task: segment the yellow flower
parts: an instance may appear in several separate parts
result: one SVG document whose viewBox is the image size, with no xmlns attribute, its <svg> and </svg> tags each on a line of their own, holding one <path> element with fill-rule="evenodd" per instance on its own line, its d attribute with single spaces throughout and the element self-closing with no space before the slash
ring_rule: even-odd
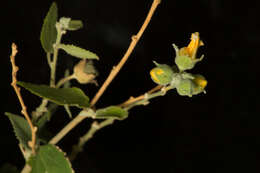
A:
<svg viewBox="0 0 260 173">
<path fill-rule="evenodd" d="M 196 83 L 200 88 L 204 90 L 207 85 L 207 81 L 204 77 L 200 75 L 196 75 L 194 79 L 193 78 L 194 83 Z"/>
<path fill-rule="evenodd" d="M 186 47 L 181 48 L 180 51 L 179 55 L 182 56 L 187 56 L 191 58 L 191 59 L 195 59 L 196 57 L 197 50 L 199 47 L 204 45 L 204 43 L 200 40 L 199 35 L 199 33 L 197 32 L 193 33 L 192 32 L 191 39 L 191 40 L 188 46 Z"/>
<path fill-rule="evenodd" d="M 151 78 L 155 81 L 153 82 L 160 83 L 160 81 L 157 76 L 163 74 L 164 73 L 162 69 L 156 68 L 155 68 L 150 71 Z"/>
</svg>

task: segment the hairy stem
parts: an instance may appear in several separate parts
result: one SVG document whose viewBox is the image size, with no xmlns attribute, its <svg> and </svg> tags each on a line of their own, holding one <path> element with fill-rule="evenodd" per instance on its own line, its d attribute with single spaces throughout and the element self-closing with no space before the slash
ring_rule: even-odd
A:
<svg viewBox="0 0 260 173">
<path fill-rule="evenodd" d="M 58 49 L 59 51 L 58 45 L 60 44 L 62 36 L 64 33 L 64 32 L 61 28 L 59 23 L 56 23 L 57 32 L 57 36 L 56 41 L 53 47 L 54 50 L 53 55 L 53 59 L 50 64 L 51 75 L 50 80 L 50 85 L 51 87 L 55 87 L 56 70 L 56 66 L 58 58 Z"/>
<path fill-rule="evenodd" d="M 132 42 L 131 42 L 129 47 L 119 63 L 111 72 L 108 77 L 91 102 L 91 106 L 94 106 L 98 100 L 104 92 L 108 86 L 109 85 L 120 70 L 127 60 L 128 58 L 131 54 L 137 43 L 141 37 L 146 28 L 150 21 L 157 7 L 160 3 L 160 0 L 154 0 L 146 18 L 142 26 L 137 34 L 138 35 L 133 36 L 132 38 Z M 51 139 L 49 143 L 55 144 L 60 141 L 63 137 L 77 125 L 86 118 L 88 117 L 84 116 L 80 116 L 80 114 L 77 116 L 68 124 L 55 136 Z"/>
<path fill-rule="evenodd" d="M 143 95 L 141 95 L 137 97 L 132 97 L 132 95 L 129 99 L 122 103 L 117 106 L 119 106 L 124 108 L 133 103 L 141 100 L 144 99 L 145 95 L 144 93 Z M 151 94 L 161 89 L 163 86 L 159 85 L 158 85 L 152 89 L 146 93 Z"/>
<path fill-rule="evenodd" d="M 28 142 L 28 144 L 31 148 L 32 149 L 32 153 L 35 154 L 35 148 L 36 138 L 36 134 L 37 128 L 33 126 L 32 122 L 27 111 L 27 109 L 20 92 L 20 88 L 17 85 L 17 77 L 18 68 L 15 63 L 15 57 L 18 51 L 17 52 L 17 47 L 13 42 L 12 47 L 12 53 L 10 57 L 11 62 L 12 66 L 12 82 L 11 84 L 14 89 L 19 100 L 20 104 L 22 108 L 21 112 L 24 116 L 28 123 L 31 129 L 32 136 L 32 140 Z"/>
<path fill-rule="evenodd" d="M 145 105 L 149 104 L 149 100 L 156 97 L 165 95 L 167 91 L 174 88 L 173 86 L 166 86 L 168 87 L 163 87 L 158 91 L 151 93 L 148 92 L 136 98 L 140 98 L 137 100 L 137 99 L 134 101 L 129 102 L 125 104 L 124 103 L 124 107 L 127 111 L 128 110 L 136 106 L 141 105 Z"/>
</svg>

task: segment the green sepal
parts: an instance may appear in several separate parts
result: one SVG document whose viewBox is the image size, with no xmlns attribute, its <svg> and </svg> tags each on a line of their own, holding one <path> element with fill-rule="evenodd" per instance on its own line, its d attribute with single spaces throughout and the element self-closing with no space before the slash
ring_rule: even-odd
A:
<svg viewBox="0 0 260 173">
<path fill-rule="evenodd" d="M 183 71 L 193 69 L 197 62 L 198 62 L 202 60 L 204 56 L 202 54 L 201 58 L 197 59 L 193 59 L 187 56 L 176 56 L 175 61 L 176 64 L 180 71 Z"/>
<path fill-rule="evenodd" d="M 57 35 L 56 24 L 58 16 L 58 11 L 57 6 L 55 2 L 53 2 L 44 20 L 41 31 L 40 38 L 41 44 L 46 53 L 52 53 L 53 51 L 53 45 L 56 41 Z"/>
<path fill-rule="evenodd" d="M 182 78 L 179 83 L 176 87 L 177 91 L 179 95 L 193 97 L 191 96 L 199 94 L 203 92 L 205 93 L 205 88 L 207 84 L 207 82 L 205 78 L 201 75 L 192 75 L 191 77 L 191 74 L 188 75 L 187 76 L 188 72 L 186 79 Z M 197 83 L 200 81 L 196 80 L 199 78 L 202 82 L 201 83 Z"/>
<path fill-rule="evenodd" d="M 183 96 L 187 96 L 192 97 L 193 94 L 192 89 L 194 86 L 193 87 L 194 83 L 189 79 L 183 79 L 183 81 L 182 79 L 177 87 L 176 85 L 176 89 L 179 95 Z"/>
<path fill-rule="evenodd" d="M 178 56 L 175 58 L 175 62 L 181 72 L 182 71 L 188 70 L 193 68 L 195 64 L 191 58 L 187 56 Z"/>
</svg>

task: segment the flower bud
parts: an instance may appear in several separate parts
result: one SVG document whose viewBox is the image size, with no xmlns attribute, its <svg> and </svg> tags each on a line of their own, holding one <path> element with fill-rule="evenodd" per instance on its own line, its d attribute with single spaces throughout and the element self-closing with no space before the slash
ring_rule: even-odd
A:
<svg viewBox="0 0 260 173">
<path fill-rule="evenodd" d="M 194 78 L 192 79 L 182 79 L 179 84 L 176 88 L 179 95 L 193 97 L 191 96 L 196 95 L 200 93 L 205 92 L 205 90 L 204 90 L 207 84 L 207 82 L 205 78 L 201 75 L 194 75 Z"/>
<path fill-rule="evenodd" d="M 159 64 L 155 62 L 153 63 L 155 63 L 157 67 L 153 68 L 150 72 L 150 75 L 151 77 L 154 82 L 160 85 L 166 85 L 171 83 L 174 73 L 171 67 L 165 64 Z"/>
<path fill-rule="evenodd" d="M 175 62 L 181 72 L 182 71 L 188 70 L 194 68 L 195 64 L 203 59 L 203 55 L 200 59 L 196 58 L 197 51 L 199 47 L 204 45 L 204 43 L 200 40 L 198 31 L 196 32 L 191 35 L 191 40 L 188 46 L 187 47 L 183 47 L 179 50 L 177 46 L 173 44 L 173 46 L 176 52 L 176 55 Z"/>
</svg>

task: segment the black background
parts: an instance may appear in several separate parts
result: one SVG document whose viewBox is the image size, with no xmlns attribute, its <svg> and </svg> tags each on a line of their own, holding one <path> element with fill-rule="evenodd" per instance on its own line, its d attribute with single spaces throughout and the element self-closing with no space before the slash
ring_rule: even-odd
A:
<svg viewBox="0 0 260 173">
<path fill-rule="evenodd" d="M 191 98 L 178 96 L 175 91 L 168 92 L 166 96 L 154 99 L 147 107 L 137 107 L 131 110 L 129 118 L 123 121 L 116 122 L 111 126 L 101 130 L 87 144 L 84 150 L 73 163 L 75 171 L 81 173 L 126 172 L 188 172 L 259 172 L 259 150 L 260 142 L 259 135 L 260 113 L 256 110 L 258 93 L 256 84 L 259 53 L 259 1 L 205 0 L 190 1 L 170 0 L 162 0 L 151 22 L 130 58 L 98 103 L 97 108 L 120 103 L 132 96 L 137 96 L 156 86 L 149 77 L 149 70 L 154 67 L 152 60 L 162 63 L 173 64 L 174 53 L 172 42 L 182 47 L 188 44 L 191 33 L 199 31 L 205 46 L 200 49 L 199 54 L 205 54 L 205 59 L 191 72 L 203 74 L 208 79 L 207 94 L 198 95 Z M 23 81 L 48 84 L 49 71 L 44 51 L 41 47 L 39 39 L 42 22 L 52 1 L 13 1 L 1 5 L 1 101 L 0 132 L 1 140 L 0 144 L 1 152 L 0 164 L 9 162 L 22 168 L 24 163 L 9 121 L 4 115 L 6 111 L 19 114 L 20 108 L 15 94 L 10 85 L 11 79 L 11 69 L 9 58 L 11 42 L 15 42 L 18 46 L 17 64 L 20 68 L 18 79 Z M 65 35 L 63 41 L 67 43 L 73 43 L 97 53 L 101 60 L 95 63 L 100 73 L 97 79 L 101 86 L 113 66 L 117 64 L 127 48 L 131 40 L 131 35 L 137 33 L 153 1 L 127 0 L 112 0 L 108 1 L 100 0 L 84 0 L 64 1 L 58 0 L 59 17 L 64 16 L 82 20 L 85 25 L 83 29 Z M 63 139 L 58 145 L 66 152 L 70 152 L 71 146 L 77 142 L 78 138 L 86 132 L 91 122 L 90 120 L 85 120 Z M 55 133 L 71 120 L 61 108 L 48 125 L 51 132 Z M 59 54 L 58 76 L 62 76 L 65 67 L 71 69 L 78 60 L 70 57 L 64 53 Z M 38 98 L 23 90 L 23 96 L 30 112 L 41 102 Z M 82 86 L 73 81 L 74 86 L 80 86 L 88 96 L 92 97 L 98 89 L 93 85 Z M 72 109 L 75 116 L 78 110 Z"/>
</svg>

